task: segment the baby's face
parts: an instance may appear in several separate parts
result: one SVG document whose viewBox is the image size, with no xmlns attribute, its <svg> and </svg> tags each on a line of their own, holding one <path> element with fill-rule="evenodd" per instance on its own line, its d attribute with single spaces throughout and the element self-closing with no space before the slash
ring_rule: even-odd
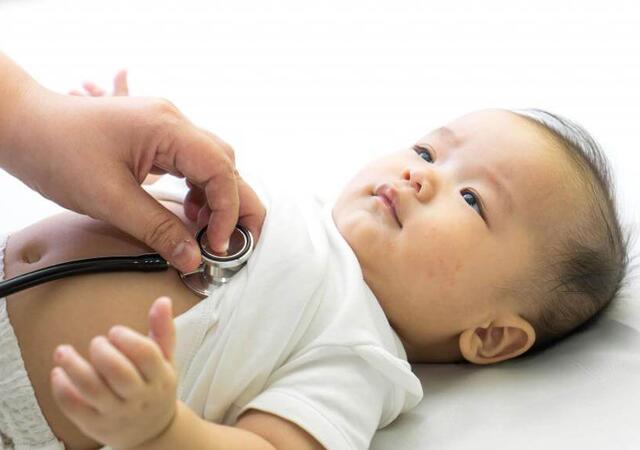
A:
<svg viewBox="0 0 640 450">
<path fill-rule="evenodd" d="M 517 311 L 517 297 L 499 288 L 515 277 L 525 277 L 534 257 L 535 246 L 549 229 L 555 229 L 563 208 L 572 208 L 572 203 L 559 190 L 564 174 L 559 150 L 553 150 L 536 129 L 522 118 L 505 110 L 483 110 L 466 115 L 448 124 L 446 129 L 436 129 L 416 142 L 416 146 L 403 149 L 368 164 L 348 183 L 333 207 L 333 221 L 358 258 L 364 277 L 411 356 L 421 354 L 420 360 L 445 360 L 450 357 L 459 358 L 458 337 L 465 329 L 481 327 Z M 384 203 L 383 192 L 394 202 L 393 210 Z"/>
</svg>

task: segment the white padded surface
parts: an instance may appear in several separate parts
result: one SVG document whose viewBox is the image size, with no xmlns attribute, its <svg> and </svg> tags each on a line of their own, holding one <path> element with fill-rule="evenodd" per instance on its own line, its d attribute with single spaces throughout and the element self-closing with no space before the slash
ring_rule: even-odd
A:
<svg viewBox="0 0 640 450">
<path fill-rule="evenodd" d="M 407 145 L 435 127 L 469 111 L 489 107 L 541 107 L 580 122 L 600 141 L 613 165 L 625 225 L 640 228 L 637 197 L 640 176 L 637 135 L 640 98 L 640 30 L 634 1 L 564 3 L 548 0 L 525 3 L 496 1 L 470 2 L 373 1 L 267 2 L 184 1 L 170 4 L 149 0 L 136 1 L 5 0 L 0 3 L 0 47 L 49 88 L 64 92 L 89 79 L 107 86 L 118 67 L 129 67 L 132 94 L 167 97 L 195 122 L 221 136 L 235 148 L 239 172 L 251 171 L 294 189 L 300 184 L 332 197 L 367 160 Z M 617 304 L 607 312 L 595 328 L 571 338 L 543 354 L 492 367 L 464 365 L 417 365 L 426 397 L 417 408 L 377 434 L 371 447 L 376 450 L 431 448 L 444 450 L 512 448 L 529 449 L 640 449 L 637 419 L 640 415 L 640 282 L 636 275 Z M 0 171 L 2 232 L 20 228 L 60 209 Z"/>
</svg>

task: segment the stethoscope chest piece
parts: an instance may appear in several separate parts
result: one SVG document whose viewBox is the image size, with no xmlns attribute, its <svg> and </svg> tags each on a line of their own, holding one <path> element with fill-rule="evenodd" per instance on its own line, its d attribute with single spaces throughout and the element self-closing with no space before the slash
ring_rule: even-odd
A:
<svg viewBox="0 0 640 450">
<path fill-rule="evenodd" d="M 231 235 L 229 241 L 229 247 L 225 255 L 216 254 L 209 246 L 206 231 L 206 226 L 198 232 L 196 239 L 201 251 L 203 261 L 196 271 L 187 273 L 180 273 L 182 280 L 194 292 L 205 297 L 209 296 L 215 288 L 227 283 L 245 264 L 253 250 L 254 242 L 251 233 L 245 228 L 238 224 Z"/>
</svg>

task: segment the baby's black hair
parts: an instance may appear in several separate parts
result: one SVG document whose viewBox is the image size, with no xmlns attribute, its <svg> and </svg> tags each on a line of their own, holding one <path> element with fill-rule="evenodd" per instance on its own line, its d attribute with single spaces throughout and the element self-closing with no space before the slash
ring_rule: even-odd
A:
<svg viewBox="0 0 640 450">
<path fill-rule="evenodd" d="M 628 249 L 631 233 L 622 227 L 617 208 L 611 169 L 599 144 L 583 127 L 561 116 L 539 109 L 519 109 L 510 111 L 526 119 L 560 147 L 569 159 L 574 181 L 579 183 L 589 205 L 588 212 L 569 228 L 571 231 L 548 242 L 542 242 L 536 267 L 525 289 L 517 289 L 533 307 L 529 316 L 523 315 L 532 325 L 536 333 L 535 343 L 525 355 L 532 355 L 550 347 L 563 338 L 593 326 L 604 309 L 618 296 L 626 283 L 629 263 Z"/>
</svg>

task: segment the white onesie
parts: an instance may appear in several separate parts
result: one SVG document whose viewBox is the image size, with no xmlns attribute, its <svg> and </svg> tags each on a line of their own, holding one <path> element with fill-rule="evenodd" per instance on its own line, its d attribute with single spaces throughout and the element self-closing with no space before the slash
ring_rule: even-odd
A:
<svg viewBox="0 0 640 450">
<path fill-rule="evenodd" d="M 249 182 L 265 205 L 267 214 L 260 239 L 245 267 L 227 284 L 174 320 L 177 330 L 176 363 L 179 374 L 178 397 L 206 420 L 233 426 L 241 413 L 249 409 L 266 411 L 296 423 L 329 449 L 367 449 L 375 431 L 389 424 L 401 413 L 415 406 L 423 398 L 420 380 L 412 373 L 404 348 L 363 277 L 355 255 L 336 227 L 331 216 L 332 205 L 315 195 L 299 195 L 267 187 L 257 179 Z M 182 201 L 187 189 L 183 180 L 166 175 L 153 185 L 144 187 L 156 197 Z"/>
</svg>

